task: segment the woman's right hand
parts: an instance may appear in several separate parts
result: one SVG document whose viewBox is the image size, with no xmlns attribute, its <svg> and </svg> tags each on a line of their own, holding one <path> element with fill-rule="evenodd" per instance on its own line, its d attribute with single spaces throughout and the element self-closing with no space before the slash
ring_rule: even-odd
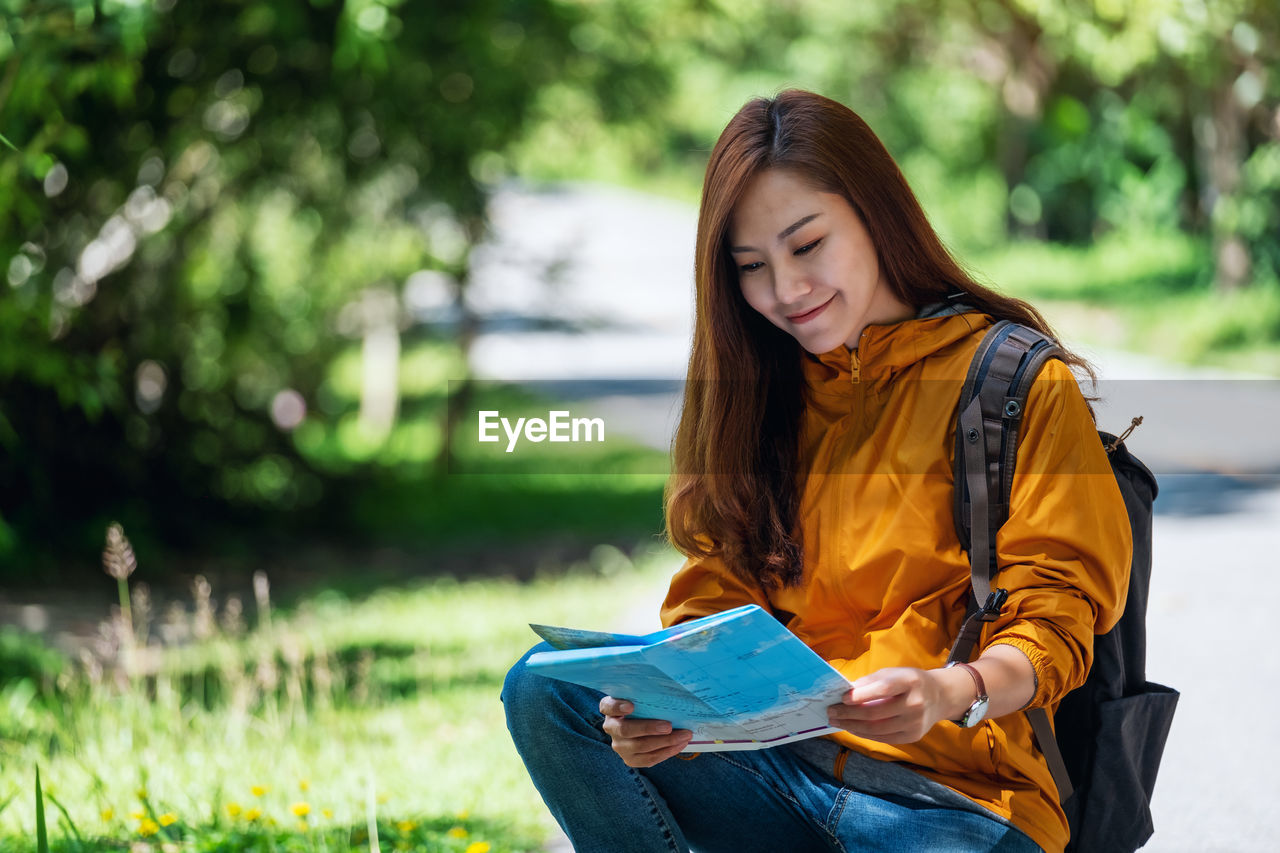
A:
<svg viewBox="0 0 1280 853">
<path fill-rule="evenodd" d="M 611 737 L 613 750 L 631 767 L 651 767 L 679 753 L 692 740 L 692 732 L 685 730 L 674 730 L 668 721 L 645 719 L 629 719 L 628 715 L 634 712 L 634 705 L 628 701 L 606 696 L 600 701 L 599 710 L 604 715 L 603 730 Z"/>
</svg>

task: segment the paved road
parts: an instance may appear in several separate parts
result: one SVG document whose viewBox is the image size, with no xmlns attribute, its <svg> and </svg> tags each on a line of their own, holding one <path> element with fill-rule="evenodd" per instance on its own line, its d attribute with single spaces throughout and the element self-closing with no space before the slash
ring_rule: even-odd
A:
<svg viewBox="0 0 1280 853">
<path fill-rule="evenodd" d="M 1280 597 L 1280 561 L 1276 556 L 1280 514 L 1280 382 L 1181 369 L 1131 354 L 1092 352 L 1103 379 L 1099 421 L 1116 432 L 1136 413 L 1147 418 L 1129 446 L 1147 461 L 1162 481 L 1154 529 L 1154 573 L 1149 612 L 1149 677 L 1183 691 L 1153 804 L 1157 832 L 1145 850 L 1179 853 L 1273 851 L 1280 835 L 1280 811 L 1274 803 L 1280 766 L 1280 728 L 1273 717 L 1280 704 L 1280 668 L 1274 612 Z M 627 192 L 579 187 L 540 193 L 508 191 L 495 209 L 499 240 L 476 292 L 476 307 L 496 320 L 476 343 L 476 362 L 481 373 L 499 379 L 655 380 L 647 385 L 606 382 L 590 393 L 634 437 L 666 448 L 678 404 L 673 381 L 682 377 L 688 350 L 694 212 L 692 208 Z M 660 589 L 636 611 L 633 630 L 654 624 Z M 529 268 L 554 271 L 546 282 L 529 277 Z"/>
</svg>

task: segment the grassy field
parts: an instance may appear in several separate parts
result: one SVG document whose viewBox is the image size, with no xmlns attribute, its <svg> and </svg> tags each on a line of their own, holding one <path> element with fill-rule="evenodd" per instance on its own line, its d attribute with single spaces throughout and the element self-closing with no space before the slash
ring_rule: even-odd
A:
<svg viewBox="0 0 1280 853">
<path fill-rule="evenodd" d="M 1094 346 L 1138 352 L 1176 363 L 1198 366 L 1208 365 L 1280 377 L 1280 283 L 1262 280 L 1250 288 L 1224 293 L 1212 287 L 1212 261 L 1207 246 L 1184 235 L 1155 233 L 1139 235 L 1109 235 L 1088 246 L 1077 247 L 1039 243 L 1014 243 L 974 259 L 973 267 L 981 277 L 996 284 L 1002 290 L 1027 299 L 1041 309 L 1067 339 Z"/>
<path fill-rule="evenodd" d="M 197 582 L 189 601 L 153 617 L 135 591 L 131 603 L 133 630 L 105 624 L 98 649 L 69 662 L 10 632 L 3 635 L 0 698 L 0 850 L 36 851 L 36 767 L 40 770 L 50 849 L 64 851 L 124 850 L 283 851 L 421 850 L 472 853 L 540 850 L 551 824 L 506 735 L 498 693 L 505 670 L 536 638 L 525 625 L 531 621 L 599 628 L 614 627 L 655 595 L 676 561 L 671 552 L 653 549 L 632 557 L 606 545 L 554 577 L 460 581 L 440 579 L 373 591 L 360 599 L 329 591 L 305 597 L 288 612 L 226 599 Z"/>
</svg>

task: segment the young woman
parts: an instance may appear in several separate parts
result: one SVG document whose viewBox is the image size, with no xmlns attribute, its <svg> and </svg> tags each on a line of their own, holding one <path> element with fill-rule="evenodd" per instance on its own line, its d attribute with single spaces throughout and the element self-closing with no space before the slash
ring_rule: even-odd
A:
<svg viewBox="0 0 1280 853">
<path fill-rule="evenodd" d="M 954 427 L 963 376 L 987 327 L 1005 317 L 1048 332 L 1035 309 L 974 283 L 943 247 L 895 163 L 867 125 L 851 110 L 813 93 L 792 91 L 747 103 L 721 134 L 706 171 L 697 236 L 695 334 L 666 505 L 669 538 L 689 559 L 673 579 L 661 616 L 665 626 L 752 602 L 770 611 L 854 685 L 828 715 L 841 734 L 753 752 L 679 754 L 691 736 L 661 721 L 632 719 L 627 701 L 512 668 L 502 692 L 512 736 L 542 796 L 578 851 L 1063 850 L 1068 834 L 1057 791 L 1021 709 L 1053 706 L 1088 673 L 1094 633 L 1107 631 L 1123 611 L 1131 544 L 1122 500 L 1069 364 L 1048 361 L 1027 399 L 1008 519 L 998 534 L 999 585 L 1010 592 L 999 617 L 985 628 L 971 667 L 943 666 L 964 616 L 971 570 L 952 521 Z M 990 698 L 984 719 L 968 713 L 983 692 Z"/>
</svg>

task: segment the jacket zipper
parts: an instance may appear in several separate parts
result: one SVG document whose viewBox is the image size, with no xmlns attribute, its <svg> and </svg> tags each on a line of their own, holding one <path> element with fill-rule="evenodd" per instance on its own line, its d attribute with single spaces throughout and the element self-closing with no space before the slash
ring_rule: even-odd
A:
<svg viewBox="0 0 1280 853">
<path fill-rule="evenodd" d="M 868 335 L 868 330 L 864 328 L 860 334 L 857 348 L 851 349 L 850 354 L 850 359 L 851 381 L 855 386 L 860 382 L 861 359 L 860 356 L 861 349 Z"/>
</svg>

